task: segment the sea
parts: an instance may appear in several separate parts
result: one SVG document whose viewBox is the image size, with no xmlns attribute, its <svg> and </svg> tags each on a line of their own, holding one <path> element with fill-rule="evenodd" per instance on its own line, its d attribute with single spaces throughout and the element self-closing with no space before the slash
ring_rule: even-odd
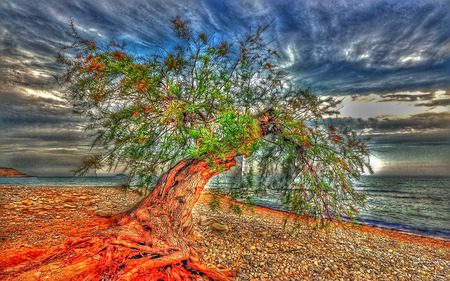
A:
<svg viewBox="0 0 450 281">
<path fill-rule="evenodd" d="M 366 206 L 360 210 L 361 222 L 383 228 L 394 229 L 415 234 L 434 237 L 450 241 L 450 177 L 440 176 L 390 176 L 373 175 L 364 176 L 355 184 L 355 188 L 361 193 L 366 195 Z M 0 184 L 9 184 L 23 186 L 61 186 L 84 187 L 88 186 L 101 187 L 116 187 L 125 184 L 126 179 L 120 175 L 115 177 L 36 177 L 14 178 L 0 178 Z M 282 209 L 281 203 L 275 195 L 255 196 L 254 201 L 259 205 L 275 209 Z M 206 188 L 215 188 L 220 181 L 212 178 Z"/>
</svg>

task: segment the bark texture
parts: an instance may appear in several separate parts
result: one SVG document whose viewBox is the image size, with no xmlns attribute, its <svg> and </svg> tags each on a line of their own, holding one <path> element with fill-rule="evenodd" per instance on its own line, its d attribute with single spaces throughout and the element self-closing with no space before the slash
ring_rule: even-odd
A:
<svg viewBox="0 0 450 281">
<path fill-rule="evenodd" d="M 105 230 L 100 231 L 67 243 L 53 252 L 30 264 L 21 264 L 0 273 L 0 277 L 12 280 L 166 280 L 231 280 L 224 272 L 217 269 L 205 267 L 194 250 L 191 233 L 193 226 L 192 210 L 208 180 L 219 172 L 211 168 L 205 160 L 182 160 L 159 179 L 152 193 L 128 212 L 111 219 L 111 226 Z M 228 169 L 236 163 L 231 156 L 228 160 L 216 162 L 222 166 L 222 171 Z"/>
</svg>

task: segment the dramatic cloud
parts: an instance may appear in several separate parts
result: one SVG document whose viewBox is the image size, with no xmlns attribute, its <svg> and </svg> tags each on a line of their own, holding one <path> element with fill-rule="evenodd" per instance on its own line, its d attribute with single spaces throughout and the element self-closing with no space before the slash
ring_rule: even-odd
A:
<svg viewBox="0 0 450 281">
<path fill-rule="evenodd" d="M 383 117 L 365 119 L 359 118 L 338 118 L 329 121 L 338 126 L 347 126 L 364 131 L 367 134 L 373 135 L 386 134 L 397 134 L 422 132 L 445 135 L 450 140 L 450 112 L 444 112 L 440 113 L 424 113 L 412 115 L 410 117 L 402 118 L 395 118 L 395 119 Z"/>
<path fill-rule="evenodd" d="M 42 165 L 46 164 L 49 171 L 62 163 L 68 164 L 54 173 L 73 170 L 73 164 L 86 154 L 87 138 L 83 137 L 83 120 L 71 113 L 71 102 L 64 89 L 58 86 L 54 77 L 64 71 L 56 62 L 56 52 L 71 40 L 66 33 L 72 19 L 82 35 L 105 43 L 111 40 L 130 42 L 130 49 L 139 54 L 158 52 L 175 44 L 171 31 L 170 21 L 176 14 L 190 20 L 195 31 L 204 31 L 219 38 L 233 38 L 256 29 L 258 25 L 272 24 L 264 35 L 283 57 L 279 66 L 288 70 L 293 81 L 304 87 L 310 87 L 317 94 L 341 96 L 344 100 L 343 117 L 340 122 L 358 123 L 374 132 L 403 132 L 411 128 L 415 130 L 447 130 L 450 87 L 448 76 L 450 68 L 450 17 L 448 1 L 416 0 L 357 1 L 329 0 L 281 1 L 261 0 L 206 0 L 98 1 L 76 0 L 69 1 L 49 0 L 37 1 L 15 0 L 2 0 L 0 6 L 0 165 L 20 168 L 35 159 Z"/>
<path fill-rule="evenodd" d="M 354 129 L 363 131 L 366 136 L 371 138 L 368 144 L 371 151 L 371 157 L 375 166 L 375 170 L 377 174 L 391 175 L 450 175 L 450 139 L 450 112 L 443 112 L 441 113 L 425 113 L 413 115 L 408 118 L 389 119 L 383 118 L 371 118 L 367 119 L 357 118 L 339 118 L 331 121 L 337 126 L 348 126 Z"/>
<path fill-rule="evenodd" d="M 384 117 L 385 119 L 402 118 L 408 117 L 413 114 L 428 113 L 449 112 L 450 110 L 446 105 L 448 105 L 450 101 L 450 96 L 446 94 L 446 91 L 439 90 L 434 92 L 403 92 L 380 94 L 356 95 L 346 96 L 342 96 L 342 101 L 341 116 L 344 117 L 361 118 Z"/>
<path fill-rule="evenodd" d="M 21 171 L 34 175 L 70 175 L 80 164 L 87 151 L 89 151 L 89 143 L 90 139 L 83 134 L 82 130 L 53 124 L 36 124 L 25 126 L 19 126 L 16 128 L 2 129 L 2 135 L 0 139 L 0 149 L 1 153 L 0 162 L 0 167 L 11 167 L 20 168 Z"/>
</svg>

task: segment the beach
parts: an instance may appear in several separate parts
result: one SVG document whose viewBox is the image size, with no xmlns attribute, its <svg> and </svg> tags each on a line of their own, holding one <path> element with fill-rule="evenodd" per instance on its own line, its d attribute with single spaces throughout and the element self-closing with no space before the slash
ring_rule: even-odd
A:
<svg viewBox="0 0 450 281">
<path fill-rule="evenodd" d="M 221 210 L 212 211 L 208 206 L 210 195 L 204 194 L 193 211 L 195 222 L 194 232 L 198 250 L 206 263 L 235 273 L 234 280 L 437 280 L 445 280 L 450 274 L 450 242 L 441 240 L 371 227 L 345 223 L 317 229 L 317 225 L 314 220 L 302 217 L 295 218 L 290 214 L 261 207 L 246 210 L 246 205 L 240 204 L 244 211 L 241 215 L 231 212 L 228 207 L 231 200 L 224 198 Z M 124 193 L 118 188 L 94 187 L 39 187 L 0 185 L 0 270 L 21 262 L 30 261 L 75 237 L 100 229 L 108 227 L 110 216 L 124 211 L 130 208 L 143 197 L 133 192 Z M 199 223 L 210 220 L 226 226 L 227 230 L 219 231 L 207 223 Z M 293 226 L 298 226 L 296 232 L 292 232 Z"/>
</svg>

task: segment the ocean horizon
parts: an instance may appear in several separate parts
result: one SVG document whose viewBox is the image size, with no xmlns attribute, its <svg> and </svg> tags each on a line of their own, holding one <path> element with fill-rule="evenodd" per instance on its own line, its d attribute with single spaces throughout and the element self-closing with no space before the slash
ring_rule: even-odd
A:
<svg viewBox="0 0 450 281">
<path fill-rule="evenodd" d="M 366 196 L 366 206 L 360 210 L 361 220 L 357 223 L 364 223 L 387 229 L 392 229 L 423 236 L 429 236 L 446 240 L 450 240 L 450 231 L 449 227 L 450 217 L 450 176 L 396 176 L 372 175 L 363 177 L 354 185 L 357 190 Z M 116 187 L 126 184 L 126 178 L 122 176 L 99 176 L 97 177 L 34 177 L 0 178 L 0 184 L 5 184 L 21 186 L 88 187 Z M 253 199 L 257 205 L 279 210 L 283 210 L 281 201 L 271 194 L 255 196 Z M 225 183 L 221 177 L 209 181 L 206 188 L 216 188 L 219 182 Z"/>
</svg>

